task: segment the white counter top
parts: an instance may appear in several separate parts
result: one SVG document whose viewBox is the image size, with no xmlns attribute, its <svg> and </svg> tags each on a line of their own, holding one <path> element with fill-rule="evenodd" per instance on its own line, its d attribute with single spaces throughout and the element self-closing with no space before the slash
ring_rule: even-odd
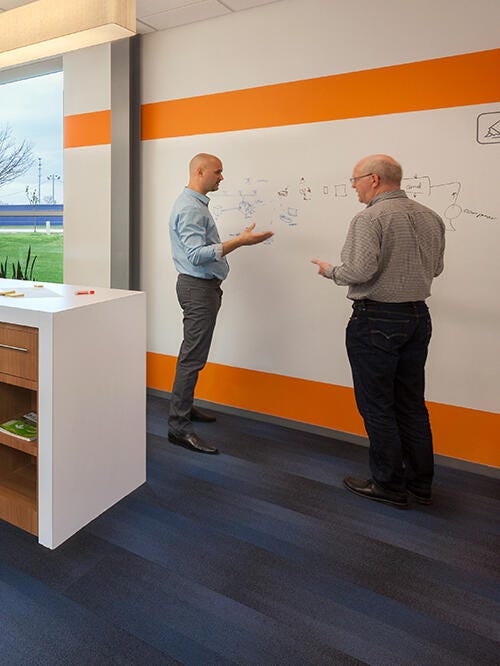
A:
<svg viewBox="0 0 500 666">
<path fill-rule="evenodd" d="M 93 304 L 102 303 L 140 293 L 131 291 L 97 287 L 93 287 L 86 285 L 72 285 L 5 279 L 0 279 L 0 293 L 7 291 L 13 291 L 17 294 L 24 294 L 20 297 L 4 296 L 0 295 L 0 308 L 12 308 L 19 311 L 26 311 L 44 313 L 56 313 L 87 306 Z M 95 293 L 81 294 L 76 293 L 86 291 Z"/>
</svg>

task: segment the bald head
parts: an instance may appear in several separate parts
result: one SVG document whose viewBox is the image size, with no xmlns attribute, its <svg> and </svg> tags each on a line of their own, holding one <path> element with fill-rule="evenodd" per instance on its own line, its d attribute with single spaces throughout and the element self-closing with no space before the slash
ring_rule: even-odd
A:
<svg viewBox="0 0 500 666">
<path fill-rule="evenodd" d="M 189 164 L 189 172 L 190 176 L 198 169 L 202 168 L 206 168 L 209 163 L 215 160 L 220 161 L 216 156 L 210 154 L 204 153 L 199 153 L 192 158 Z"/>
<path fill-rule="evenodd" d="M 368 156 L 360 160 L 353 169 L 352 186 L 357 192 L 359 201 L 363 203 L 369 203 L 376 197 L 382 193 L 400 189 L 402 174 L 402 169 L 400 164 L 393 158 L 387 155 L 379 154 Z"/>
<path fill-rule="evenodd" d="M 375 154 L 363 158 L 357 165 L 364 173 L 373 173 L 377 175 L 382 185 L 400 186 L 402 175 L 402 167 L 395 159 L 387 155 L 381 154 Z"/>
<path fill-rule="evenodd" d="M 199 153 L 192 158 L 189 164 L 189 188 L 206 195 L 208 192 L 217 190 L 221 181 L 223 180 L 222 172 L 223 168 L 221 160 L 217 157 L 213 155 L 205 153 Z"/>
</svg>

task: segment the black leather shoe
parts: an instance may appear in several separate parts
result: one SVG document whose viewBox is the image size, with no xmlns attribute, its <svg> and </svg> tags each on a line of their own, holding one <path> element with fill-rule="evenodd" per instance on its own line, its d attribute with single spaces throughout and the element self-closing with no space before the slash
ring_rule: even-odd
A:
<svg viewBox="0 0 500 666">
<path fill-rule="evenodd" d="M 176 434 L 169 432 L 168 435 L 168 440 L 172 443 L 196 452 L 208 454 L 218 454 L 218 449 L 210 446 L 203 441 L 196 433 Z"/>
<path fill-rule="evenodd" d="M 216 421 L 216 417 L 208 414 L 193 406 L 191 410 L 190 417 L 192 421 L 205 422 L 209 423 Z"/>
<path fill-rule="evenodd" d="M 424 491 L 420 489 L 412 489 L 407 486 L 407 490 L 411 498 L 415 500 L 418 504 L 425 505 L 431 505 L 433 501 L 432 502 L 432 498 L 431 491 Z"/>
<path fill-rule="evenodd" d="M 372 479 L 364 480 L 351 477 L 346 477 L 343 482 L 347 489 L 356 494 L 373 500 L 389 504 L 399 508 L 409 508 L 408 497 L 406 493 L 401 493 L 384 489 L 377 485 Z"/>
</svg>

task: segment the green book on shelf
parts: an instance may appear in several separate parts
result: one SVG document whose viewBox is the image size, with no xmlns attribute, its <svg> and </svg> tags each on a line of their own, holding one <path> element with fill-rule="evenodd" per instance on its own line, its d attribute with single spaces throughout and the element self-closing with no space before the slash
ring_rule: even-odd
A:
<svg viewBox="0 0 500 666">
<path fill-rule="evenodd" d="M 26 441 L 32 441 L 37 439 L 37 415 L 33 411 L 17 419 L 12 419 L 0 424 L 0 430 L 10 435 Z"/>
</svg>

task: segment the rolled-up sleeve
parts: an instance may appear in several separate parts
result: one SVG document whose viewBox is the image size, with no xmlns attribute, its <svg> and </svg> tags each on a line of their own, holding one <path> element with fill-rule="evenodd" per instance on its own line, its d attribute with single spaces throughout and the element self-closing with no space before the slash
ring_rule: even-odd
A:
<svg viewBox="0 0 500 666">
<path fill-rule="evenodd" d="M 187 211 L 181 211 L 176 220 L 176 227 L 177 235 L 189 262 L 195 266 L 206 264 L 217 260 L 217 244 L 212 244 L 206 245 L 208 217 L 204 215 L 202 210 L 197 210 L 192 208 Z"/>
</svg>

